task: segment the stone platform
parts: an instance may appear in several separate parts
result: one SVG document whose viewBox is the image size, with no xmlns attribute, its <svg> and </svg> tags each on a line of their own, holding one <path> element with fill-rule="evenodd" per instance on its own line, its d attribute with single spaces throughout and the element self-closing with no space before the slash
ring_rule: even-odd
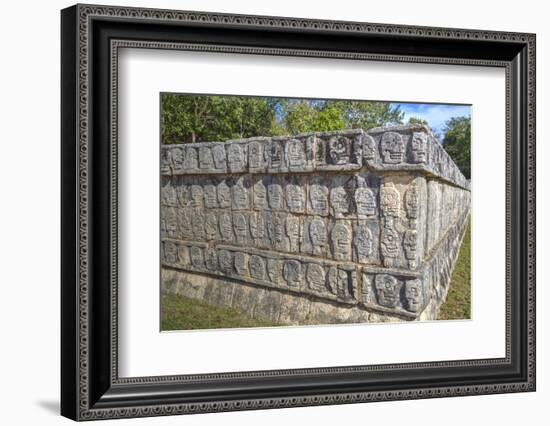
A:
<svg viewBox="0 0 550 426">
<path fill-rule="evenodd" d="M 411 125 L 398 127 L 302 134 L 291 137 L 262 137 L 239 140 L 163 146 L 161 150 L 161 233 L 162 287 L 164 292 L 180 294 L 214 304 L 233 307 L 253 317 L 291 324 L 306 324 L 435 319 L 447 293 L 451 273 L 464 233 L 470 209 L 470 189 L 467 181 L 430 131 L 425 126 Z"/>
</svg>

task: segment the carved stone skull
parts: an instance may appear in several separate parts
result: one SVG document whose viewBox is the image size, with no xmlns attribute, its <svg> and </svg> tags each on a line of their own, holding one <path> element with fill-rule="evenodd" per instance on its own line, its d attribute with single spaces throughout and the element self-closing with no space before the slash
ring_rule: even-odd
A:
<svg viewBox="0 0 550 426">
<path fill-rule="evenodd" d="M 383 162 L 390 164 L 398 164 L 402 162 L 404 158 L 405 150 L 405 145 L 401 135 L 395 132 L 385 132 L 381 139 L 381 146 Z"/>
<path fill-rule="evenodd" d="M 188 170 L 193 170 L 198 168 L 198 157 L 196 149 L 190 146 L 186 147 L 186 152 L 184 162 L 184 168 Z"/>
<path fill-rule="evenodd" d="M 226 168 L 226 154 L 224 146 L 220 144 L 213 147 L 212 152 L 213 150 L 213 155 L 214 167 L 217 169 L 222 170 Z"/>
<path fill-rule="evenodd" d="M 244 156 L 242 148 L 240 144 L 235 143 L 231 143 L 228 147 L 227 152 L 227 156 L 229 168 L 232 172 L 236 172 L 241 171 L 244 167 Z"/>
<path fill-rule="evenodd" d="M 331 164 L 336 165 L 342 165 L 348 163 L 350 160 L 350 148 L 351 144 L 349 139 L 343 136 L 335 136 L 330 138 L 328 143 L 329 147 L 329 156 Z"/>
<path fill-rule="evenodd" d="M 283 276 L 288 286 L 293 287 L 299 287 L 301 280 L 301 263 L 296 260 L 286 260 L 283 266 Z"/>
<path fill-rule="evenodd" d="M 421 310 L 424 303 L 424 298 L 422 288 L 422 282 L 418 279 L 413 280 L 409 280 L 405 282 L 405 291 L 406 309 L 412 312 L 418 312 Z"/>
<path fill-rule="evenodd" d="M 306 274 L 306 278 L 308 285 L 310 289 L 316 291 L 321 292 L 325 291 L 325 273 L 324 269 L 321 265 L 313 263 L 309 263 L 307 267 Z"/>
<path fill-rule="evenodd" d="M 378 274 L 375 279 L 375 284 L 377 299 L 379 304 L 383 306 L 392 308 L 396 307 L 399 303 L 400 299 L 399 295 L 400 289 L 400 284 L 395 277 L 387 274 Z"/>
<path fill-rule="evenodd" d="M 179 148 L 174 148 L 172 151 L 172 160 L 174 168 L 174 171 L 180 171 L 183 169 L 184 165 L 184 158 L 183 151 Z"/>
<path fill-rule="evenodd" d="M 411 146 L 412 162 L 417 163 L 426 163 L 427 159 L 427 135 L 424 133 L 415 132 L 413 133 Z"/>
<path fill-rule="evenodd" d="M 264 259 L 260 256 L 256 255 L 252 255 L 250 258 L 249 263 L 250 272 L 251 276 L 257 279 L 264 280 L 266 272 L 266 268 Z"/>
<path fill-rule="evenodd" d="M 337 223 L 332 230 L 331 236 L 332 236 L 333 255 L 335 260 L 350 260 L 351 242 L 351 233 L 349 228 L 343 224 Z"/>
</svg>

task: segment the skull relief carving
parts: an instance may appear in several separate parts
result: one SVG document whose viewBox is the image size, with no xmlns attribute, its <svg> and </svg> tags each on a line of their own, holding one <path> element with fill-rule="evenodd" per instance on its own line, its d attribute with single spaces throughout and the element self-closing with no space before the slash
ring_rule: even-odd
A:
<svg viewBox="0 0 550 426">
<path fill-rule="evenodd" d="M 399 133 L 391 132 L 385 132 L 382 137 L 381 142 L 382 157 L 384 163 L 393 164 L 398 164 L 402 162 L 404 158 L 405 150 L 405 145 L 401 135 Z"/>
</svg>

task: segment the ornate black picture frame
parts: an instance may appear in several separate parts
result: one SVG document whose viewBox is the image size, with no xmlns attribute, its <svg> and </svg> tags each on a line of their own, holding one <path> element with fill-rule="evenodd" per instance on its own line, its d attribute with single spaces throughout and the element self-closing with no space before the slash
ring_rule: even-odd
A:
<svg viewBox="0 0 550 426">
<path fill-rule="evenodd" d="M 76 5 L 61 12 L 62 88 L 61 150 L 62 168 L 62 268 L 61 301 L 62 338 L 61 414 L 75 420 L 83 420 L 255 409 L 529 391 L 535 391 L 535 34 L 298 19 L 84 5 Z M 420 363 L 352 366 L 328 366 L 324 368 L 174 376 L 119 378 L 117 360 L 117 191 L 117 52 L 120 47 L 188 50 L 351 59 L 499 67 L 506 71 L 506 354 L 505 358 Z"/>
</svg>

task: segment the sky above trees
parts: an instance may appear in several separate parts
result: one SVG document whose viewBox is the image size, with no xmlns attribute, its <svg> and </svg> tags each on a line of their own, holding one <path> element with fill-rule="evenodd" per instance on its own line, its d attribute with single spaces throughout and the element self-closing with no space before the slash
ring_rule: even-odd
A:
<svg viewBox="0 0 550 426">
<path fill-rule="evenodd" d="M 399 107 L 404 114 L 403 122 L 408 122 L 411 117 L 417 118 L 426 121 L 432 130 L 437 134 L 441 136 L 447 122 L 454 117 L 471 117 L 471 105 L 438 104 L 416 103 L 391 103 L 392 106 Z"/>
</svg>

